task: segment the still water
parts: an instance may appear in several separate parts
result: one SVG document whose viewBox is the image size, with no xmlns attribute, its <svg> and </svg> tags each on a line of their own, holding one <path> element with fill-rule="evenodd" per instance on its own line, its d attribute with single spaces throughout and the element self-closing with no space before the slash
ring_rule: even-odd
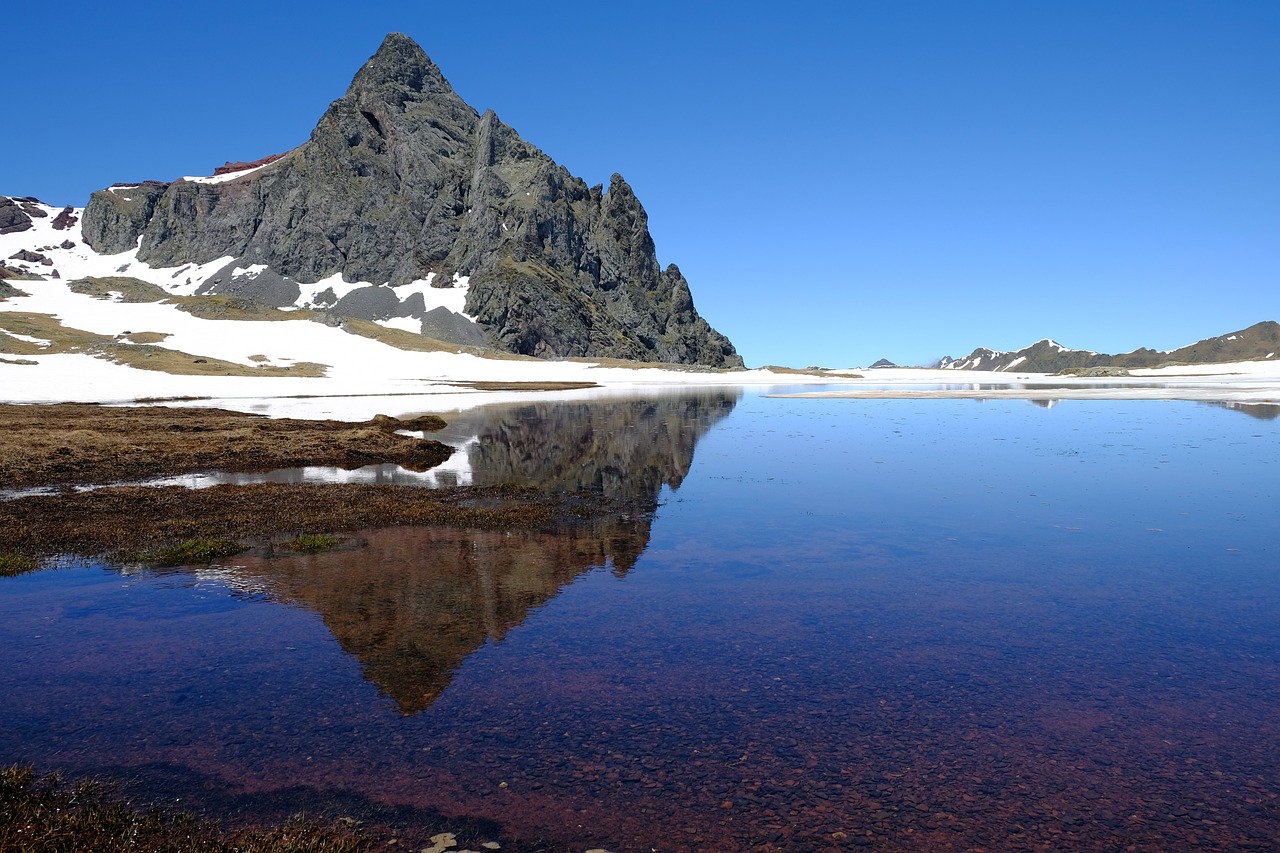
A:
<svg viewBox="0 0 1280 853">
<path fill-rule="evenodd" d="M 641 399 L 547 402 L 451 414 L 450 439 L 465 449 L 450 465 L 456 482 L 529 482 L 650 499 L 654 512 L 555 531 L 502 533 L 416 528 L 361 532 L 359 546 L 313 556 L 234 558 L 206 568 L 151 572 L 95 563 L 1 580 L 0 761 L 126 778 L 138 793 L 213 813 L 265 818 L 318 809 L 430 832 L 442 815 L 515 848 L 689 851 L 1273 849 L 1280 845 L 1280 424 L 1271 411 L 1172 402 L 1070 401 L 1051 407 L 1010 400 L 795 400 L 706 391 Z"/>
</svg>

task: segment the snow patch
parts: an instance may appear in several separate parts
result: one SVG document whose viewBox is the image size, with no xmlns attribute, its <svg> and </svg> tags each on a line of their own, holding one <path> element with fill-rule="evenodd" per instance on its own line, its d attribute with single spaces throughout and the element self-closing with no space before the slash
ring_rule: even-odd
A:
<svg viewBox="0 0 1280 853">
<path fill-rule="evenodd" d="M 417 334 L 421 332 L 421 320 L 411 317 L 396 317 L 383 320 L 373 321 L 386 328 L 399 329 Z"/>
<path fill-rule="evenodd" d="M 47 340 L 12 332 L 0 328 L 0 333 L 12 338 L 44 348 L 52 346 L 52 342 Z"/>
<path fill-rule="evenodd" d="M 241 278 L 256 279 L 260 274 L 268 269 L 267 264 L 252 264 L 247 267 L 235 267 L 232 271 L 232 278 Z"/>
<path fill-rule="evenodd" d="M 263 165 L 221 175 L 209 176 L 184 176 L 182 180 L 193 183 L 208 184 L 217 184 L 226 182 L 240 178 L 258 171 L 272 164 L 268 163 Z"/>
</svg>

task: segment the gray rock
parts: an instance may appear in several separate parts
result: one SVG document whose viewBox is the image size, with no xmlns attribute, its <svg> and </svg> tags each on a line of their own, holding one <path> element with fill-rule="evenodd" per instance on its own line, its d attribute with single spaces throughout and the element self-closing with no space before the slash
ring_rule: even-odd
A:
<svg viewBox="0 0 1280 853">
<path fill-rule="evenodd" d="M 136 185 L 118 185 L 93 193 L 83 215 L 82 232 L 85 242 L 91 247 L 102 254 L 116 254 L 133 249 L 152 219 L 158 202 L 165 194 L 170 184 L 151 181 Z M 215 255 L 205 261 L 220 257 Z"/>
<path fill-rule="evenodd" d="M 315 294 L 313 298 L 315 305 L 319 307 L 330 306 L 336 304 L 338 298 L 331 286 Z"/>
<path fill-rule="evenodd" d="M 421 319 L 426 313 L 425 301 L 422 292 L 415 292 L 408 297 L 400 302 L 393 316 L 398 317 L 410 317 Z"/>
<path fill-rule="evenodd" d="M 446 342 L 475 347 L 490 347 L 488 336 L 480 326 L 463 316 L 441 306 L 425 313 L 422 317 L 421 333 L 425 336 Z"/>
<path fill-rule="evenodd" d="M 30 215 L 23 210 L 19 202 L 7 197 L 0 197 L 0 234 L 16 233 L 30 229 L 33 225 Z"/>
<path fill-rule="evenodd" d="M 401 303 L 394 290 L 385 286 L 367 286 L 352 290 L 337 301 L 330 311 L 337 316 L 350 317 L 368 320 L 383 320 L 396 316 L 405 316 L 398 313 Z"/>
<path fill-rule="evenodd" d="M 140 243 L 138 259 L 163 267 L 206 262 L 230 255 L 241 265 L 265 264 L 280 277 L 309 284 L 337 272 L 346 280 L 398 286 L 437 273 L 440 281 L 457 274 L 472 276 L 467 308 L 490 341 L 514 352 L 549 357 L 612 357 L 733 367 L 743 364 L 728 339 L 714 331 L 695 311 L 687 283 L 676 268 L 660 269 L 642 205 L 617 174 L 606 193 L 577 179 L 489 112 L 482 116 L 460 99 L 425 53 L 408 37 L 392 33 L 357 74 L 345 95 L 330 105 L 305 144 L 258 170 L 216 185 L 184 181 L 115 188 L 94 193 L 82 219 L 85 241 L 100 252 L 120 252 Z M 333 313 L 372 318 L 407 316 L 393 291 L 360 288 L 333 304 Z"/>
<path fill-rule="evenodd" d="M 277 308 L 294 305 L 300 296 L 301 290 L 297 282 L 267 269 L 248 274 L 235 275 L 235 270 L 240 267 L 239 262 L 232 262 L 221 268 L 203 285 L 196 289 L 197 295 L 230 295 L 252 300 L 261 304 Z"/>
</svg>

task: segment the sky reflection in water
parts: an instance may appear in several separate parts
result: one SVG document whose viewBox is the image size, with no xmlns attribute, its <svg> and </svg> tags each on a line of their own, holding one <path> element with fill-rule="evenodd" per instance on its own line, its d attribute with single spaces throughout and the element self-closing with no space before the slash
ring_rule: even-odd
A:
<svg viewBox="0 0 1280 853">
<path fill-rule="evenodd" d="M 706 393 L 647 401 L 548 403 L 473 413 L 470 467 L 479 476 L 660 497 L 654 517 L 612 519 L 561 534 L 404 530 L 366 532 L 367 547 L 309 557 L 235 559 L 228 566 L 157 574 L 82 567 L 0 581 L 0 635 L 11 658 L 0 680 L 9 710 L 0 731 L 0 760 L 141 778 L 141 787 L 224 811 L 273 815 L 324 804 L 345 814 L 402 806 L 401 821 L 441 812 L 498 821 L 512 834 L 617 850 L 844 849 L 1086 849 L 1266 846 L 1279 834 L 1280 585 L 1275 574 L 1277 422 L 1189 402 L 1068 402 L 1049 409 L 1015 401 L 784 400 Z"/>
</svg>

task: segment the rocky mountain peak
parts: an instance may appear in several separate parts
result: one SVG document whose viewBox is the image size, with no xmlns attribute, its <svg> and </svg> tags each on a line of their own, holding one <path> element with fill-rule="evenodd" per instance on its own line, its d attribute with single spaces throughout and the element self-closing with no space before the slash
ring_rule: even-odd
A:
<svg viewBox="0 0 1280 853">
<path fill-rule="evenodd" d="M 407 90 L 419 93 L 442 92 L 453 94 L 452 88 L 445 79 L 441 71 L 431 60 L 424 50 L 411 38 L 401 33 L 390 33 L 384 39 L 377 51 L 356 74 L 351 87 L 351 91 L 369 91 L 384 87 Z"/>
<path fill-rule="evenodd" d="M 337 273 L 346 282 L 370 282 L 366 290 L 389 289 L 428 279 L 446 285 L 460 276 L 471 279 L 463 320 L 475 325 L 467 341 L 480 337 L 496 348 L 543 357 L 609 357 L 733 367 L 742 365 L 731 343 L 695 313 L 687 282 L 675 267 L 661 271 L 644 208 L 622 176 L 613 174 L 607 193 L 586 185 L 487 110 L 482 116 L 457 96 L 439 69 L 411 38 L 393 32 L 357 72 L 346 94 L 328 107 L 305 144 L 277 160 L 222 181 L 203 179 L 95 192 L 83 217 L 84 240 L 100 252 L 117 253 L 138 246 L 138 260 L 163 267 L 235 258 L 207 292 L 227 292 L 276 304 L 292 304 L 307 285 Z M 415 309 L 391 292 L 371 292 L 336 301 L 329 311 L 355 310 L 416 318 Z M 236 280 L 233 269 L 255 267 L 253 281 Z M 431 328 L 459 327 L 450 321 Z"/>
</svg>

